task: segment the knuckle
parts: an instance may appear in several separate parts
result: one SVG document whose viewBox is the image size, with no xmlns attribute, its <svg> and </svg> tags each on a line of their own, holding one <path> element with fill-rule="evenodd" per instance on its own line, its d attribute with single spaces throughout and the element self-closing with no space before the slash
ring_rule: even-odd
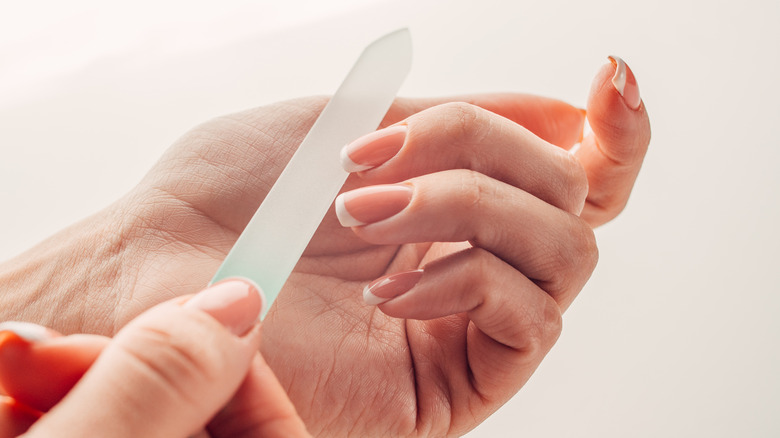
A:
<svg viewBox="0 0 780 438">
<path fill-rule="evenodd" d="M 526 296 L 522 290 L 529 287 L 535 289 L 527 278 L 520 280 L 516 275 L 500 275 L 509 266 L 490 252 L 481 248 L 474 247 L 465 252 L 464 266 L 468 266 L 468 274 L 463 277 L 465 282 L 462 286 L 471 292 L 471 300 L 474 305 L 471 316 L 476 318 L 477 325 L 496 341 L 516 351 L 520 355 L 509 358 L 506 364 L 497 366 L 510 372 L 511 368 L 517 366 L 518 360 L 525 362 L 536 362 L 547 354 L 560 336 L 562 329 L 562 321 L 561 308 L 550 295 L 536 292 Z M 522 299 L 514 294 L 524 295 Z"/>
<path fill-rule="evenodd" d="M 579 159 L 566 151 L 561 151 L 562 160 L 563 180 L 564 186 L 562 190 L 563 198 L 563 208 L 567 211 L 573 214 L 579 214 L 583 209 L 589 190 L 589 184 L 586 171 Z"/>
<path fill-rule="evenodd" d="M 581 218 L 572 217 L 572 224 L 569 230 L 567 238 L 560 241 L 554 248 L 553 260 L 550 267 L 553 273 L 552 280 L 547 288 L 550 293 L 557 298 L 570 294 L 575 294 L 588 279 L 595 268 L 598 261 L 598 249 L 593 229 Z"/>
<path fill-rule="evenodd" d="M 539 323 L 538 323 L 541 341 L 541 342 L 547 351 L 557 340 L 562 332 L 563 324 L 563 320 L 560 308 L 556 302 L 551 298 L 546 300 L 541 312 Z"/>
<path fill-rule="evenodd" d="M 581 272 L 589 274 L 594 270 L 598 259 L 598 249 L 596 244 L 595 235 L 591 227 L 581 219 L 576 219 L 572 228 L 569 248 L 564 257 L 565 268 L 570 272 Z"/>
<path fill-rule="evenodd" d="M 464 143 L 473 143 L 484 137 L 490 125 L 490 121 L 486 114 L 485 110 L 474 105 L 463 102 L 452 102 L 438 106 L 439 113 L 438 116 L 441 120 L 448 137 L 455 138 Z"/>
<path fill-rule="evenodd" d="M 530 357 L 538 358 L 543 356 L 549 351 L 559 338 L 563 327 L 563 320 L 560 307 L 556 301 L 548 295 L 541 305 L 536 306 L 528 317 L 525 326 L 521 328 L 524 341 L 520 349 Z"/>
<path fill-rule="evenodd" d="M 592 228 L 583 220 L 578 220 L 577 244 L 578 252 L 578 261 L 584 272 L 586 272 L 588 276 L 592 273 L 596 266 L 599 258 L 599 252 L 594 232 Z"/>
<path fill-rule="evenodd" d="M 507 190 L 507 185 L 471 168 L 448 171 L 457 176 L 452 187 L 456 201 L 455 208 L 461 220 L 456 221 L 455 236 L 464 240 L 469 240 L 475 247 L 486 246 L 490 247 L 510 239 L 516 239 L 512 226 L 497 226 L 485 217 L 505 205 L 512 205 L 518 202 L 517 193 L 513 190 Z"/>
<path fill-rule="evenodd" d="M 497 187 L 489 179 L 479 172 L 468 169 L 460 169 L 455 171 L 459 176 L 457 191 L 461 211 L 465 220 L 458 221 L 457 235 L 464 239 L 470 239 L 475 246 L 481 246 L 481 242 L 495 242 L 499 234 L 505 231 L 500 227 L 480 226 L 475 218 L 479 218 L 490 203 L 497 202 L 497 198 L 501 196 Z"/>
<path fill-rule="evenodd" d="M 460 194 L 462 201 L 467 209 L 472 210 L 478 210 L 486 194 L 483 185 L 482 177 L 478 172 L 468 169 L 457 170 L 460 175 L 458 190 Z"/>
<path fill-rule="evenodd" d="M 470 287 L 474 289 L 477 289 L 485 284 L 485 277 L 496 270 L 496 263 L 497 259 L 494 254 L 483 248 L 477 247 L 473 247 L 469 249 L 468 256 L 469 257 L 467 265 L 470 269 L 470 275 L 467 277 L 475 282 Z"/>
</svg>

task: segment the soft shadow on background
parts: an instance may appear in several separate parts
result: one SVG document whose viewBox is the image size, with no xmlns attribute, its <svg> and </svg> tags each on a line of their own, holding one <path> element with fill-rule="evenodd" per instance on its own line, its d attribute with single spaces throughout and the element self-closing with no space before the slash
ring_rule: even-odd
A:
<svg viewBox="0 0 780 438">
<path fill-rule="evenodd" d="M 467 1 L 312 1 L 266 2 L 230 1 L 217 6 L 198 2 L 141 2 L 119 9 L 88 1 L 5 4 L 0 24 L 0 260 L 9 258 L 65 226 L 105 206 L 131 188 L 180 134 L 212 117 L 292 97 L 333 92 L 364 45 L 385 32 L 404 25 L 412 28 L 416 61 L 401 94 L 407 96 L 448 95 L 487 91 L 519 91 L 544 94 L 584 106 L 592 75 L 611 53 L 625 58 L 635 73 L 654 128 L 650 151 L 629 205 L 619 218 L 596 232 L 602 257 L 592 279 L 565 317 L 563 336 L 524 390 L 469 436 L 598 437 L 780 436 L 780 346 L 780 287 L 777 282 L 780 241 L 780 145 L 775 134 L 780 122 L 779 2 L 755 0 L 737 2 L 676 0 L 635 3 L 615 0 L 511 2 L 497 0 Z"/>
</svg>

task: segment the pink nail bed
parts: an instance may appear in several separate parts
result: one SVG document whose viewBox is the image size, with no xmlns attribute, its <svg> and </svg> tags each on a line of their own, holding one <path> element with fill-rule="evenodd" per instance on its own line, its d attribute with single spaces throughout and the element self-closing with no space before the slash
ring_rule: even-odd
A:
<svg viewBox="0 0 780 438">
<path fill-rule="evenodd" d="M 396 185 L 379 185 L 360 188 L 342 194 L 337 197 L 335 203 L 336 214 L 342 226 L 349 227 L 361 226 L 387 219 L 401 212 L 412 201 L 413 189 L 410 185 L 398 184 Z"/>
<path fill-rule="evenodd" d="M 639 108 L 641 101 L 638 84 L 630 68 L 620 57 L 614 56 L 609 56 L 609 59 L 615 67 L 615 73 L 612 79 L 613 85 L 630 108 L 635 110 Z"/>
<path fill-rule="evenodd" d="M 368 305 L 378 305 L 397 297 L 407 292 L 417 284 L 423 275 L 423 269 L 418 270 L 403 272 L 383 277 L 376 280 L 365 287 L 363 293 L 364 302 Z"/>
<path fill-rule="evenodd" d="M 254 283 L 244 279 L 230 278 L 214 284 L 200 292 L 184 303 L 184 307 L 199 309 L 213 317 L 235 335 L 240 336 L 247 332 L 256 322 L 262 310 L 264 303 L 262 293 Z"/>
<path fill-rule="evenodd" d="M 341 161 L 343 168 L 349 172 L 357 172 L 367 170 L 373 168 L 382 164 L 397 154 L 402 147 L 405 141 L 407 130 L 407 125 L 395 125 L 390 127 L 375 131 L 357 139 L 344 147 L 341 151 Z"/>
</svg>

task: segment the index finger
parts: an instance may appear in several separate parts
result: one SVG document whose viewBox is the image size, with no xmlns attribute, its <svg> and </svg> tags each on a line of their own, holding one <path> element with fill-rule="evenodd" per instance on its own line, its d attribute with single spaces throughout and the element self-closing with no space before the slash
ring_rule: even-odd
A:
<svg viewBox="0 0 780 438">
<path fill-rule="evenodd" d="M 568 149 L 581 140 L 585 114 L 584 110 L 559 100 L 535 95 L 519 93 L 489 93 L 440 98 L 398 98 L 388 113 L 382 126 L 386 126 L 395 123 L 421 111 L 443 104 L 460 102 L 476 106 L 506 118 L 522 126 L 549 143 Z"/>
</svg>

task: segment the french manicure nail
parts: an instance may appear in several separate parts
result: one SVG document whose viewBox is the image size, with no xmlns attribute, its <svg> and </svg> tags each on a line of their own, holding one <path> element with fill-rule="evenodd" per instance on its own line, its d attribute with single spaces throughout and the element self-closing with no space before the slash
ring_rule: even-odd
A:
<svg viewBox="0 0 780 438">
<path fill-rule="evenodd" d="M 7 331 L 14 333 L 21 338 L 30 342 L 35 342 L 50 339 L 55 337 L 57 333 L 45 327 L 34 323 L 14 321 L 10 321 L 6 322 L 0 323 L 0 332 Z"/>
<path fill-rule="evenodd" d="M 403 145 L 406 137 L 407 129 L 407 125 L 396 125 L 390 127 L 375 131 L 357 139 L 342 148 L 340 155 L 343 168 L 349 172 L 357 172 L 373 168 L 382 164 L 397 154 Z"/>
<path fill-rule="evenodd" d="M 335 205 L 336 214 L 342 226 L 347 227 L 361 226 L 377 222 L 391 217 L 402 211 L 412 200 L 413 188 L 408 185 L 400 184 L 396 185 L 377 185 L 357 189 L 343 193 L 336 198 Z"/>
<path fill-rule="evenodd" d="M 630 108 L 635 110 L 640 107 L 641 99 L 637 82 L 630 68 L 620 57 L 614 56 L 609 56 L 610 61 L 615 65 L 616 69 L 612 79 L 612 83 L 616 89 Z"/>
<path fill-rule="evenodd" d="M 412 289 L 419 281 L 423 274 L 423 269 L 404 272 L 382 277 L 374 281 L 365 287 L 363 293 L 363 299 L 365 304 L 375 306 L 384 303 L 405 293 Z"/>
<path fill-rule="evenodd" d="M 262 310 L 265 301 L 258 286 L 246 279 L 231 278 L 219 282 L 203 290 L 184 303 L 183 307 L 198 309 L 212 316 L 232 333 L 238 336 L 245 334 L 250 328 L 254 326 Z"/>
</svg>

